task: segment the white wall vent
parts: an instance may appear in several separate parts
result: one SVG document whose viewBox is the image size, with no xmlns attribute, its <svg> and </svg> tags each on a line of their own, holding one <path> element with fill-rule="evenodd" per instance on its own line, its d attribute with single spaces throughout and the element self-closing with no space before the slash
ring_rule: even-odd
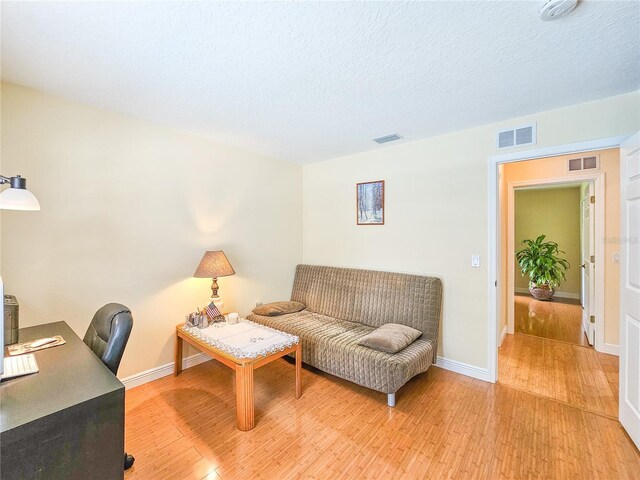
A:
<svg viewBox="0 0 640 480">
<path fill-rule="evenodd" d="M 567 162 L 567 170 L 569 173 L 583 171 L 596 170 L 600 169 L 599 155 L 590 155 L 590 156 L 570 158 Z"/>
<path fill-rule="evenodd" d="M 379 144 L 387 143 L 390 142 L 404 138 L 399 135 L 400 134 L 394 133 L 392 134 L 391 134 L 379 137 L 373 139 L 373 141 Z"/>
<path fill-rule="evenodd" d="M 536 144 L 537 139 L 536 136 L 536 123 L 518 127 L 512 129 L 504 130 L 498 132 L 496 141 L 498 149 L 508 148 L 517 146 L 530 145 Z"/>
</svg>

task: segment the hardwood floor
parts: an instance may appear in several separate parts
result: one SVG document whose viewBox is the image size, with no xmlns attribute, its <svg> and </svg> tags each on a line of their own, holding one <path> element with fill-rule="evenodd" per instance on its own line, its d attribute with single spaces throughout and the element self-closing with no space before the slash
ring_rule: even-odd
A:
<svg viewBox="0 0 640 480">
<path fill-rule="evenodd" d="M 126 397 L 126 448 L 137 457 L 134 467 L 126 473 L 125 479 L 313 479 L 368 478 L 393 479 L 416 478 L 497 479 L 536 478 L 623 479 L 640 478 L 640 454 L 616 420 L 499 384 L 490 384 L 434 367 L 411 381 L 400 390 L 396 408 L 386 407 L 386 395 L 363 388 L 312 369 L 303 368 L 303 396 L 296 401 L 293 385 L 295 370 L 293 363 L 283 359 L 271 363 L 255 372 L 256 428 L 248 432 L 238 431 L 235 421 L 233 373 L 223 365 L 207 362 L 186 370 L 178 378 L 166 377 L 128 391 Z"/>
<path fill-rule="evenodd" d="M 582 307 L 574 301 L 567 302 L 563 299 L 555 299 L 551 301 L 538 301 L 527 295 L 515 294 L 514 299 L 514 332 L 562 341 L 588 347 L 587 339 L 582 328 Z"/>
<path fill-rule="evenodd" d="M 537 395 L 554 399 L 588 411 L 617 418 L 618 412 L 617 392 L 618 372 L 618 357 L 597 352 L 593 349 L 567 343 L 526 335 L 507 335 L 499 351 L 499 360 L 498 371 L 500 383 Z"/>
</svg>

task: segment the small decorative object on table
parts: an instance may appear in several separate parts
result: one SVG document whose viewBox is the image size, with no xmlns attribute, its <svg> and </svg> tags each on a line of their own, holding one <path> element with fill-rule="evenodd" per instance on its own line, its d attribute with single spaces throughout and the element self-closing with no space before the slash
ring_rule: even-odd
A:
<svg viewBox="0 0 640 480">
<path fill-rule="evenodd" d="M 219 311 L 214 303 L 212 302 L 203 309 L 197 308 L 196 311 L 185 316 L 185 323 L 190 326 L 196 327 L 202 329 L 206 328 L 216 323 L 224 322 L 225 318 Z"/>
<path fill-rule="evenodd" d="M 205 315 L 201 313 L 198 316 L 198 328 L 203 329 L 208 327 L 210 322 L 209 323 L 209 318 Z"/>
<path fill-rule="evenodd" d="M 239 316 L 238 313 L 232 312 L 227 315 L 227 323 L 231 325 L 234 325 L 238 323 Z"/>
<path fill-rule="evenodd" d="M 185 323 L 188 325 L 199 328 L 204 328 L 208 327 L 210 323 L 207 315 L 204 310 L 196 309 L 196 311 L 185 316 Z"/>
<path fill-rule="evenodd" d="M 213 323 L 223 321 L 225 321 L 225 318 L 221 313 L 213 301 L 206 307 L 205 308 L 206 314 L 211 321 Z"/>
</svg>

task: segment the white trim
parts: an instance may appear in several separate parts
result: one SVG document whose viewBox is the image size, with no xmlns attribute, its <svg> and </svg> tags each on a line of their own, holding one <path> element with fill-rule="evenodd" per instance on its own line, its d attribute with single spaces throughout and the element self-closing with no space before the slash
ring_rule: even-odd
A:
<svg viewBox="0 0 640 480">
<path fill-rule="evenodd" d="M 498 328 L 501 317 L 502 304 L 498 304 L 498 274 L 501 270 L 500 241 L 500 236 L 497 231 L 499 214 L 498 209 L 498 180 L 499 170 L 497 161 L 492 161 L 490 156 L 488 168 L 488 218 L 489 222 L 488 235 L 488 276 L 487 281 L 489 302 L 488 307 L 488 381 L 493 383 L 497 382 L 498 340 Z"/>
<path fill-rule="evenodd" d="M 488 369 L 482 368 L 467 364 L 466 363 L 438 356 L 436 365 L 435 366 L 460 374 L 485 381 L 490 381 Z"/>
<path fill-rule="evenodd" d="M 582 331 L 587 338 L 588 343 L 589 341 L 589 326 L 588 322 L 590 321 L 587 317 L 586 313 L 583 308 L 582 316 L 581 321 Z M 589 345 L 593 346 L 592 344 Z"/>
<path fill-rule="evenodd" d="M 173 374 L 174 368 L 174 361 L 166 364 L 126 377 L 121 380 L 127 390 Z M 467 376 L 489 382 L 488 369 L 481 368 L 458 361 L 438 356 L 435 366 Z M 212 359 L 204 353 L 198 353 L 183 359 L 183 369 L 187 369 Z M 506 325 L 502 333 L 502 339 L 504 339 L 506 332 Z"/>
<path fill-rule="evenodd" d="M 554 292 L 554 297 L 571 299 L 575 299 L 579 300 L 580 298 L 580 294 L 558 291 Z M 515 287 L 514 289 L 515 293 L 519 293 L 528 294 L 529 292 L 530 291 L 526 288 L 520 287 Z"/>
<path fill-rule="evenodd" d="M 501 338 L 499 344 L 499 346 L 503 346 L 502 345 L 506 336 L 508 332 L 508 327 L 509 326 L 505 325 L 502 330 L 501 334 Z"/>
<path fill-rule="evenodd" d="M 498 195 L 498 165 L 523 160 L 541 158 L 602 149 L 619 147 L 630 135 L 612 137 L 528 150 L 489 156 L 488 161 L 487 175 L 488 185 L 488 220 L 489 224 L 488 233 L 488 276 L 487 280 L 489 299 L 487 323 L 488 347 L 488 381 L 495 383 L 497 379 L 498 356 L 497 352 L 499 316 L 498 303 L 498 290 L 497 285 L 500 262 L 499 248 L 498 221 L 499 216 L 497 199 Z"/>
<path fill-rule="evenodd" d="M 525 187 L 571 184 L 575 183 L 592 182 L 594 186 L 594 193 L 596 197 L 595 210 L 595 249 L 596 265 L 604 265 L 604 262 L 597 260 L 605 258 L 605 242 L 600 240 L 605 238 L 605 172 L 592 171 L 572 174 L 559 177 L 513 182 L 507 184 L 508 213 L 507 224 L 507 252 L 515 252 L 515 240 L 514 236 L 515 214 L 514 210 L 515 200 L 515 189 Z M 593 312 L 596 318 L 595 327 L 595 343 L 594 348 L 598 351 L 603 351 L 604 337 L 604 266 L 595 270 L 595 293 L 593 301 Z M 510 331 L 514 330 L 514 303 L 515 279 L 514 275 L 515 269 L 515 260 L 513 254 L 509 254 L 507 269 L 507 323 Z M 557 292 L 558 297 L 563 296 Z"/>
<path fill-rule="evenodd" d="M 608 354 L 612 355 L 619 356 L 619 345 L 616 345 L 608 343 L 604 343 L 603 346 L 602 352 Z"/>
<path fill-rule="evenodd" d="M 120 380 L 125 386 L 126 389 L 130 389 L 161 378 L 167 376 L 172 375 L 174 371 L 174 366 L 175 362 L 171 362 L 124 378 Z M 211 359 L 210 357 L 203 353 L 198 353 L 183 359 L 183 370 L 207 361 Z"/>
</svg>

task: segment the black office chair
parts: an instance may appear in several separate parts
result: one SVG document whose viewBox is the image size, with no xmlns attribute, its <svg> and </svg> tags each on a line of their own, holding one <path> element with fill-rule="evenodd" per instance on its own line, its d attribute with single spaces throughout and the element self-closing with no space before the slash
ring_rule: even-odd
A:
<svg viewBox="0 0 640 480">
<path fill-rule="evenodd" d="M 115 303 L 109 303 L 100 308 L 95 314 L 85 335 L 83 341 L 106 366 L 116 376 L 117 371 L 133 326 L 133 318 L 131 312 L 126 306 Z M 124 470 L 128 469 L 133 465 L 135 458 L 124 452 Z"/>
</svg>

